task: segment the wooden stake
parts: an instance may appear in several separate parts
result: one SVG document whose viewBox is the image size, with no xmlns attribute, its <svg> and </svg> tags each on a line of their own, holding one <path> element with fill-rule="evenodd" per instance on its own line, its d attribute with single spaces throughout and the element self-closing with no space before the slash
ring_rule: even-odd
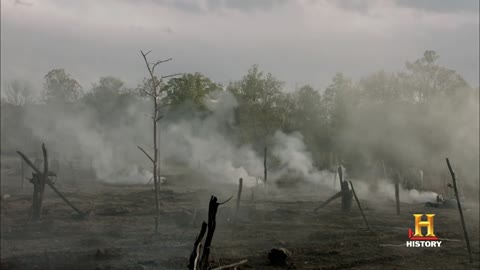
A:
<svg viewBox="0 0 480 270">
<path fill-rule="evenodd" d="M 43 174 L 39 175 L 39 194 L 37 206 L 38 218 L 40 218 L 42 213 L 43 201 L 43 197 L 45 189 L 45 185 L 48 181 L 48 171 L 49 173 L 48 166 L 48 157 L 46 148 L 44 143 L 42 143 L 42 147 L 43 157 L 44 161 L 43 162 L 44 167 Z"/>
<path fill-rule="evenodd" d="M 264 150 L 264 179 L 265 190 L 267 193 L 267 178 L 268 174 L 267 169 L 267 147 L 265 147 Z"/>
<path fill-rule="evenodd" d="M 238 213 L 240 204 L 241 196 L 242 192 L 243 180 L 241 177 L 239 180 L 239 185 L 237 197 L 236 208 L 235 218 L 235 222 L 237 221 Z"/>
<path fill-rule="evenodd" d="M 364 214 L 359 200 L 355 192 L 352 181 L 349 181 L 352 191 L 352 192 L 354 196 L 358 206 L 361 214 L 368 229 L 369 230 L 371 230 L 367 220 Z"/>
<path fill-rule="evenodd" d="M 464 233 L 464 236 L 469 254 L 469 259 L 470 263 L 473 263 L 473 260 L 471 248 L 469 239 L 465 223 L 462 209 L 457 186 L 456 177 L 455 173 L 452 168 L 450 162 L 448 158 L 446 158 L 447 165 L 449 170 L 452 177 L 453 185 L 458 207 L 462 225 Z"/>
<path fill-rule="evenodd" d="M 342 211 L 347 212 L 351 209 L 352 197 L 352 192 L 350 191 L 348 182 L 343 178 L 343 171 L 341 166 L 339 166 L 338 169 L 341 191 L 342 198 L 342 202 L 341 207 L 342 205 Z"/>
<path fill-rule="evenodd" d="M 343 175 L 342 168 L 340 165 L 337 170 L 339 175 L 339 179 L 340 185 L 343 181 Z"/>
<path fill-rule="evenodd" d="M 395 187 L 395 193 L 396 209 L 396 214 L 399 215 L 400 215 L 400 208 L 399 191 L 399 183 L 397 180 L 394 185 Z"/>
<path fill-rule="evenodd" d="M 39 199 L 34 197 L 39 195 L 38 194 L 38 182 L 41 180 L 38 179 L 42 173 L 22 152 L 18 151 L 17 152 L 27 164 L 28 165 L 34 170 L 33 177 L 31 181 L 34 186 L 34 195 L 33 201 L 35 202 L 35 201 Z M 65 197 L 56 188 L 47 177 L 46 181 L 45 185 L 46 184 L 52 188 L 67 204 L 79 214 L 84 218 L 85 214 L 77 208 Z M 55 173 L 49 172 L 48 171 L 48 176 L 55 176 Z M 32 215 L 33 213 L 33 206 L 32 208 Z M 37 193 L 35 193 L 36 189 Z"/>
<path fill-rule="evenodd" d="M 334 174 L 333 186 L 333 190 L 335 190 L 336 185 L 337 171 L 335 171 Z"/>
</svg>

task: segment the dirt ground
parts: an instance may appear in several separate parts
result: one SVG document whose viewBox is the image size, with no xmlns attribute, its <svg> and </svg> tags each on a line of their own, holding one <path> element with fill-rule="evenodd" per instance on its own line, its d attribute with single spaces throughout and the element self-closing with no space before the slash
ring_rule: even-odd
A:
<svg viewBox="0 0 480 270">
<path fill-rule="evenodd" d="M 217 218 L 217 227 L 213 240 L 211 258 L 213 266 L 224 265 L 248 259 L 239 269 L 479 269 L 479 220 L 477 207 L 469 207 L 465 214 L 474 257 L 474 265 L 468 264 L 468 256 L 457 209 L 424 208 L 423 204 L 401 204 L 402 214 L 397 217 L 393 202 L 378 203 L 366 198 L 360 198 L 373 231 L 368 232 L 356 204 L 349 214 L 341 213 L 339 199 L 314 214 L 314 209 L 329 196 L 316 187 L 310 188 L 308 193 L 295 190 L 273 191 L 267 196 L 259 190 L 253 194 L 249 188 L 244 189 L 238 221 L 233 223 L 237 185 L 212 185 L 171 177 L 162 188 L 160 196 L 161 203 L 160 231 L 156 236 L 153 232 L 154 197 L 152 185 L 111 185 L 85 180 L 74 183 L 58 180 L 56 186 L 81 210 L 93 209 L 94 215 L 82 221 L 49 187 L 45 195 L 43 219 L 37 223 L 28 222 L 32 188 L 28 182 L 21 189 L 19 171 L 2 163 L 1 238 L 1 269 L 185 269 L 202 221 L 206 220 L 208 203 L 211 195 L 215 195 L 222 201 L 233 195 L 233 199 L 219 208 Z M 441 248 L 406 248 L 408 227 L 413 229 L 413 213 L 435 213 L 435 232 L 443 241 Z M 271 248 L 285 248 L 291 253 L 287 266 L 275 267 L 270 265 L 267 256 Z"/>
</svg>

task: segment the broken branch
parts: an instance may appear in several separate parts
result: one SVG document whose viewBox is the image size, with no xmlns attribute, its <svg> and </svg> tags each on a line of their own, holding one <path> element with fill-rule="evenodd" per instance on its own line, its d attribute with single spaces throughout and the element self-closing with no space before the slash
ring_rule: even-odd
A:
<svg viewBox="0 0 480 270">
<path fill-rule="evenodd" d="M 176 73 L 174 74 L 162 76 L 160 80 L 162 80 L 168 78 L 182 75 L 184 73 Z"/>
<path fill-rule="evenodd" d="M 23 153 L 19 151 L 16 151 L 23 159 L 37 174 L 41 174 L 41 172 Z"/>
<path fill-rule="evenodd" d="M 142 147 L 138 146 L 137 146 L 150 160 L 152 163 L 155 163 L 153 159 Z"/>
</svg>

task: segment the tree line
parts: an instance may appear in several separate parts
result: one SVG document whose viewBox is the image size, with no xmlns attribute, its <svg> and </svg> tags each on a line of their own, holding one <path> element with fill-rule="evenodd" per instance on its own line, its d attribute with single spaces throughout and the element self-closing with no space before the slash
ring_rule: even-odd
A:
<svg viewBox="0 0 480 270">
<path fill-rule="evenodd" d="M 182 74 L 160 83 L 161 103 L 171 112 L 179 112 L 175 117 L 187 118 L 193 115 L 209 115 L 209 110 L 205 103 L 215 91 L 229 91 L 239 103 L 235 108 L 235 122 L 230 131 L 235 143 L 251 145 L 261 153 L 265 147 L 272 143 L 271 138 L 278 129 L 286 133 L 300 131 L 318 169 L 331 169 L 339 163 L 344 164 L 352 175 L 369 176 L 383 170 L 379 164 L 387 164 L 388 169 L 406 172 L 409 168 L 413 167 L 428 171 L 433 181 L 441 172 L 435 168 L 435 158 L 456 150 L 461 161 L 478 164 L 478 150 L 464 151 L 472 145 L 453 148 L 453 141 L 463 137 L 477 136 L 476 144 L 478 148 L 478 113 L 479 89 L 470 85 L 456 71 L 438 64 L 438 53 L 428 50 L 417 60 L 406 63 L 403 71 L 391 72 L 379 71 L 355 81 L 338 72 L 325 89 L 317 89 L 310 85 L 305 85 L 292 89 L 286 89 L 285 83 L 271 74 L 262 71 L 254 64 L 241 79 L 222 85 L 199 73 Z M 28 134 L 28 129 L 17 130 L 16 124 L 23 108 L 29 106 L 64 106 L 65 110 L 87 110 L 96 116 L 100 128 L 123 123 L 128 119 L 124 109 L 130 105 L 145 102 L 146 97 L 143 90 L 152 82 L 150 77 L 134 89 L 127 88 L 121 79 L 109 76 L 102 77 L 86 91 L 65 69 L 54 69 L 45 74 L 42 94 L 37 98 L 28 84 L 18 80 L 4 85 L 2 91 L 2 133 L 8 134 L 7 129 Z"/>
</svg>

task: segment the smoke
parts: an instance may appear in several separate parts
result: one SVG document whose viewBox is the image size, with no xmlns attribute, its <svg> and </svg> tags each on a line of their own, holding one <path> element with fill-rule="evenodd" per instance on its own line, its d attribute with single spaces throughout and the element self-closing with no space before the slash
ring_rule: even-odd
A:
<svg viewBox="0 0 480 270">
<path fill-rule="evenodd" d="M 152 148 L 151 119 L 147 117 L 150 104 L 140 99 L 133 99 L 122 110 L 121 114 L 111 116 L 115 123 L 111 123 L 110 119 L 100 123 L 96 114 L 83 107 L 67 108 L 60 105 L 26 107 L 23 121 L 38 141 L 27 144 L 23 142 L 15 142 L 19 149 L 40 149 L 38 142 L 46 143 L 52 157 L 71 163 L 78 168 L 91 168 L 97 180 L 112 183 L 147 183 L 152 177 L 151 164 L 147 157 L 137 149 L 137 144 L 150 152 Z M 209 113 L 183 117 L 177 117 L 175 112 L 167 112 L 164 119 L 160 122 L 160 161 L 163 175 L 176 168 L 197 173 L 199 181 L 208 180 L 212 182 L 236 184 L 239 178 L 243 178 L 246 187 L 254 187 L 263 177 L 263 149 L 255 149 L 250 145 L 237 145 L 234 141 L 235 109 L 238 105 L 234 97 L 228 91 L 220 91 L 211 95 L 206 103 Z M 333 189 L 332 180 L 335 176 L 329 171 L 319 170 L 305 144 L 302 134 L 295 132 L 288 134 L 277 130 L 268 141 L 269 182 L 273 183 L 283 179 L 299 183 L 305 181 L 318 185 L 325 191 L 332 194 L 338 191 Z M 423 158 L 425 154 L 419 141 L 414 137 L 397 136 L 386 138 L 384 132 L 363 119 L 375 119 L 369 110 L 361 114 L 355 115 L 345 130 L 343 139 L 349 145 L 356 143 L 367 148 L 373 145 L 386 145 L 395 139 L 392 150 L 402 158 L 411 157 L 409 148 L 417 148 L 415 159 Z M 351 179 L 345 170 L 346 180 L 353 180 L 358 194 L 363 198 L 377 198 L 383 200 L 392 200 L 394 196 L 394 187 L 391 179 L 381 179 L 375 182 Z M 401 202 L 415 203 L 435 200 L 437 193 L 425 191 L 408 190 L 401 188 L 400 193 Z M 479 126 L 457 129 L 456 135 L 472 143 L 471 134 Z M 408 120 L 397 115 L 395 120 L 387 118 L 387 128 L 397 129 Z M 369 136 L 353 136 L 369 129 L 380 131 Z M 32 155 L 40 157 L 40 151 L 36 151 Z M 403 144 L 407 149 L 400 149 Z M 465 123 L 456 126 L 462 127 Z"/>
<path fill-rule="evenodd" d="M 294 132 L 290 134 L 286 134 L 278 130 L 274 135 L 273 140 L 274 145 L 271 155 L 279 161 L 278 169 L 274 173 L 274 179 L 279 179 L 286 176 L 294 178 L 301 179 L 314 183 L 326 186 L 328 187 L 328 181 L 332 176 L 330 172 L 318 170 L 315 165 L 311 154 L 308 150 L 303 140 L 303 136 L 298 132 Z"/>
<path fill-rule="evenodd" d="M 138 161 L 145 158 L 136 147 L 136 140 L 140 143 L 146 140 L 148 133 L 144 132 L 146 128 L 143 111 L 139 110 L 139 104 L 132 104 L 125 108 L 125 113 L 121 123 L 112 127 L 103 126 L 96 118 L 95 114 L 83 108 L 67 108 L 59 104 L 52 104 L 48 106 L 39 106 L 27 107 L 23 120 L 26 126 L 29 127 L 34 137 L 38 141 L 29 143 L 21 142 L 16 142 L 18 149 L 29 152 L 35 157 L 40 157 L 39 142 L 45 142 L 51 158 L 57 159 L 65 165 L 63 171 L 70 169 L 83 170 L 93 170 L 95 177 L 99 180 L 112 183 L 141 183 L 150 177 L 151 173 L 141 167 Z M 134 126 L 126 125 L 128 121 L 136 124 Z M 72 168 L 68 168 L 67 164 L 71 164 Z M 129 121 L 133 119 L 137 121 Z"/>
<path fill-rule="evenodd" d="M 395 188 L 392 179 L 380 179 L 377 183 L 373 183 L 358 181 L 353 181 L 354 188 L 359 197 L 372 200 L 385 201 L 395 201 Z M 430 191 L 420 191 L 415 189 L 407 190 L 400 186 L 399 193 L 399 198 L 401 202 L 408 203 L 417 203 L 434 202 L 438 194 L 434 192 Z"/>
<path fill-rule="evenodd" d="M 212 100 L 207 101 L 207 105 L 212 113 L 205 117 L 198 116 L 187 119 L 173 120 L 161 125 L 161 157 L 162 163 L 168 163 L 168 161 L 172 161 L 178 164 L 183 164 L 187 169 L 195 171 L 202 174 L 204 178 L 219 182 L 228 183 L 237 183 L 239 178 L 243 178 L 246 186 L 253 186 L 256 182 L 256 178 L 261 177 L 263 168 L 261 159 L 258 157 L 253 149 L 247 145 L 237 146 L 229 139 L 229 129 L 234 123 L 234 110 L 237 105 L 235 98 L 228 92 L 218 92 L 213 95 Z"/>
</svg>

